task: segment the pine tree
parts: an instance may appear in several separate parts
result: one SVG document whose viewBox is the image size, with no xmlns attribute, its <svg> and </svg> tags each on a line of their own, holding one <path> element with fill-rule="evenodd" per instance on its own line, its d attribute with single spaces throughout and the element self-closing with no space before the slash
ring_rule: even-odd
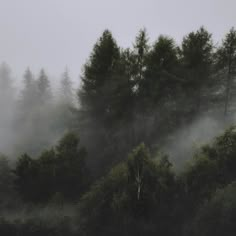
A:
<svg viewBox="0 0 236 236">
<path fill-rule="evenodd" d="M 224 111 L 224 115 L 227 116 L 229 111 L 229 107 L 231 98 L 234 94 L 233 93 L 233 87 L 235 87 L 236 64 L 236 30 L 233 28 L 231 28 L 230 32 L 226 35 L 222 45 L 218 50 L 216 56 L 217 54 L 217 66 L 219 71 L 220 69 L 223 73 L 223 77 L 226 82 L 224 87 L 225 87 Z"/>
<path fill-rule="evenodd" d="M 140 84 L 144 79 L 144 75 L 146 70 L 147 60 L 146 62 L 148 51 L 149 51 L 148 38 L 147 34 L 146 29 L 141 29 L 136 37 L 136 39 L 134 45 L 134 53 L 133 78 L 135 82 L 135 86 L 134 89 L 138 94 L 139 92 L 139 88 Z"/>
<path fill-rule="evenodd" d="M 161 35 L 153 45 L 148 55 L 147 60 L 147 68 L 145 74 L 145 79 L 141 85 L 141 95 L 143 103 L 145 108 L 146 114 L 149 113 L 149 117 L 153 117 L 154 121 L 153 126 L 155 126 L 155 129 L 151 128 L 152 129 L 147 132 L 152 133 L 153 130 L 158 129 L 158 136 L 163 133 L 171 132 L 177 124 L 177 107 L 182 105 L 179 100 L 179 96 L 181 92 L 181 86 L 182 80 L 178 74 L 178 69 L 179 65 L 177 53 L 177 47 L 173 39 L 169 37 Z"/>
<path fill-rule="evenodd" d="M 197 113 L 199 112 L 201 107 L 203 104 L 203 98 L 205 99 L 204 103 L 206 104 L 206 100 L 207 96 L 206 91 L 209 86 L 210 82 L 210 75 L 213 59 L 212 57 L 213 53 L 213 47 L 212 36 L 203 26 L 197 31 L 191 33 L 184 37 L 181 47 L 180 51 L 181 55 L 181 60 L 185 71 L 184 76 L 187 80 L 189 92 L 188 96 L 191 96 L 193 104 L 190 105 L 190 107 L 195 107 L 194 112 Z"/>
<path fill-rule="evenodd" d="M 15 91 L 13 85 L 13 81 L 10 68 L 6 63 L 2 63 L 0 66 L 0 112 L 1 110 L 0 119 L 0 149 L 5 153 L 9 154 L 10 150 L 6 147 L 9 147 L 9 144 L 13 142 L 14 135 L 11 135 L 15 132 L 12 132 L 13 127 L 13 123 L 15 118 L 14 111 L 15 113 Z"/>
<path fill-rule="evenodd" d="M 175 74 L 174 70 L 177 65 L 177 48 L 173 39 L 165 36 L 160 36 L 153 46 L 148 56 L 147 70 L 145 74 L 146 74 L 146 79 L 143 84 L 143 89 L 145 93 L 144 96 L 151 97 L 152 102 L 159 102 L 163 98 L 167 98 L 173 95 L 173 89 L 176 88 L 176 83 L 180 81 L 173 75 Z"/>
<path fill-rule="evenodd" d="M 61 81 L 60 92 L 61 102 L 68 105 L 72 105 L 74 100 L 74 96 L 73 91 L 71 78 L 70 78 L 68 69 L 67 67 L 62 75 Z"/>
<path fill-rule="evenodd" d="M 31 68 L 27 68 L 24 74 L 23 83 L 24 86 L 21 95 L 21 104 L 23 107 L 23 109 L 27 109 L 29 110 L 35 107 L 33 106 L 36 105 L 37 96 L 37 92 L 36 83 L 34 79 L 34 77 L 30 69 Z M 22 110 L 22 107 L 21 108 Z"/>
<path fill-rule="evenodd" d="M 93 52 L 90 56 L 89 61 L 85 64 L 84 68 L 84 72 L 82 78 L 82 87 L 79 93 L 80 103 L 81 101 L 82 110 L 85 111 L 95 118 L 100 121 L 105 122 L 106 116 L 109 115 L 110 110 L 110 104 L 109 106 L 110 99 L 109 95 L 110 93 L 109 89 L 111 77 L 120 55 L 119 49 L 110 31 L 105 30 L 100 38 L 93 48 Z"/>
<path fill-rule="evenodd" d="M 41 69 L 39 77 L 37 81 L 38 86 L 38 90 L 39 100 L 41 103 L 47 103 L 51 100 L 52 96 L 52 90 L 51 92 L 50 82 L 47 75 L 44 70 L 45 69 Z"/>
<path fill-rule="evenodd" d="M 1 109 L 3 105 L 4 108 L 6 104 L 3 103 L 7 102 L 8 103 L 8 107 L 9 106 L 14 98 L 13 80 L 11 74 L 11 70 L 9 66 L 4 62 L 0 65 L 0 103 Z M 2 106 L 1 105 L 2 103 Z"/>
</svg>

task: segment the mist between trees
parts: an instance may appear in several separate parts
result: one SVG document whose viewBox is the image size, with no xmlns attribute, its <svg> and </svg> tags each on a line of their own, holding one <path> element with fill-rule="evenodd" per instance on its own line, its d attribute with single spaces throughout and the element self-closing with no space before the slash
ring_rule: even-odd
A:
<svg viewBox="0 0 236 236">
<path fill-rule="evenodd" d="M 39 154 L 43 148 L 49 147 L 52 144 L 54 144 L 63 132 L 70 127 L 69 120 L 71 123 L 71 114 L 70 110 L 75 106 L 75 101 L 76 93 L 71 80 L 67 68 L 62 75 L 60 81 L 60 85 L 57 90 L 52 88 L 50 80 L 43 68 L 38 75 L 34 75 L 28 67 L 25 72 L 22 79 L 22 89 L 17 89 L 13 79 L 10 67 L 5 62 L 0 65 L 0 108 L 1 112 L 0 121 L 0 148 L 1 152 L 8 154 L 14 161 L 19 153 Z"/>
<path fill-rule="evenodd" d="M 212 197 L 217 189 L 232 183 L 227 189 L 229 195 L 235 191 L 234 176 L 235 132 L 234 127 L 222 133 L 228 126 L 235 123 L 236 87 L 236 32 L 233 27 L 225 36 L 220 45 L 216 47 L 209 32 L 203 26 L 200 29 L 185 36 L 179 46 L 170 36 L 160 35 L 154 43 L 150 43 L 145 28 L 139 31 L 131 48 L 124 49 L 118 46 L 110 31 L 105 30 L 94 46 L 81 74 L 81 87 L 74 89 L 67 69 L 62 75 L 60 86 L 56 94 L 44 69 L 35 75 L 28 67 L 23 75 L 21 91 L 15 87 L 10 68 L 5 62 L 0 67 L 0 150 L 3 154 L 1 158 L 0 187 L 4 193 L 1 202 L 5 217 L 2 222 L 4 232 L 23 232 L 32 233 L 28 227 L 32 223 L 38 232 L 49 236 L 52 231 L 56 236 L 58 222 L 64 221 L 63 212 L 68 212 L 64 231 L 75 236 L 79 232 L 83 235 L 108 235 L 112 233 L 116 235 L 174 235 L 175 230 L 180 235 L 194 234 L 198 225 L 203 225 L 202 220 L 207 216 L 204 208 L 198 214 L 198 208 L 203 206 L 205 200 L 211 201 L 206 209 L 223 200 L 221 191 L 215 201 Z M 43 227 L 38 221 L 47 220 L 47 214 L 36 217 L 35 222 L 12 223 L 16 212 L 23 211 L 24 218 L 29 218 L 25 212 L 41 211 L 48 206 L 52 215 L 59 210 L 61 218 L 52 226 Z M 24 208 L 20 209 L 13 204 L 14 201 L 23 203 Z M 200 233 L 200 235 L 213 235 L 210 228 L 209 234 Z"/>
</svg>

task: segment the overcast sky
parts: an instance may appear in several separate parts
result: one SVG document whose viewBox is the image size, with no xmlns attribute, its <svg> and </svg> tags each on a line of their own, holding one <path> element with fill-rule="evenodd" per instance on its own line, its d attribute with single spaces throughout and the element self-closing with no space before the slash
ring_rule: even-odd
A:
<svg viewBox="0 0 236 236">
<path fill-rule="evenodd" d="M 84 64 L 90 53 L 94 44 L 104 29 L 110 29 L 120 46 L 124 47 L 131 46 L 137 33 L 140 28 L 146 27 L 151 43 L 161 34 L 166 34 L 175 38 L 178 43 L 181 42 L 183 36 L 203 25 L 213 34 L 215 42 L 220 42 L 225 33 L 233 26 L 236 26 L 236 0 L 0 0 L 0 62 L 5 61 L 9 63 L 13 70 L 15 77 L 20 78 L 26 67 L 30 66 L 34 72 L 38 72 L 39 68 L 44 66 L 48 73 L 56 78 L 60 75 L 67 65 L 74 80 L 78 80 L 82 65 Z"/>
</svg>

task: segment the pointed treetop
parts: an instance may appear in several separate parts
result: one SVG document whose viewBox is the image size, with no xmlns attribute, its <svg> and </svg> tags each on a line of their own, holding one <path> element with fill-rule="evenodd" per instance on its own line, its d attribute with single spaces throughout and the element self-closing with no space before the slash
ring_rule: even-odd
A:
<svg viewBox="0 0 236 236">
<path fill-rule="evenodd" d="M 134 45 L 134 49 L 135 49 L 137 54 L 141 56 L 141 57 L 145 55 L 144 54 L 148 52 L 149 48 L 148 43 L 149 40 L 146 29 L 144 28 L 145 29 L 141 29 L 136 37 L 136 39 Z"/>
</svg>

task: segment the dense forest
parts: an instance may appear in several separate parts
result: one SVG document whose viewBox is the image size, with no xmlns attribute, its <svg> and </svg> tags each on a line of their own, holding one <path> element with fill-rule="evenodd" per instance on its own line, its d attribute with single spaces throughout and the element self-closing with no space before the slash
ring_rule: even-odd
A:
<svg viewBox="0 0 236 236">
<path fill-rule="evenodd" d="M 160 35 L 154 43 L 150 43 L 146 29 L 140 29 L 131 48 L 120 48 L 109 30 L 105 30 L 95 44 L 89 57 L 82 69 L 79 89 L 74 87 L 68 68 L 62 75 L 59 86 L 55 87 L 44 68 L 36 76 L 28 67 L 25 71 L 20 88 L 16 86 L 10 67 L 4 61 L 0 67 L 0 235 L 30 235 L 45 236 L 59 235 L 63 236 L 82 235 L 86 236 L 99 235 L 148 235 L 183 236 L 187 235 L 206 236 L 235 235 L 236 205 L 236 119 L 236 31 L 233 27 L 225 36 L 221 44 L 215 44 L 211 33 L 203 27 L 184 36 L 179 46 L 172 37 Z"/>
</svg>

